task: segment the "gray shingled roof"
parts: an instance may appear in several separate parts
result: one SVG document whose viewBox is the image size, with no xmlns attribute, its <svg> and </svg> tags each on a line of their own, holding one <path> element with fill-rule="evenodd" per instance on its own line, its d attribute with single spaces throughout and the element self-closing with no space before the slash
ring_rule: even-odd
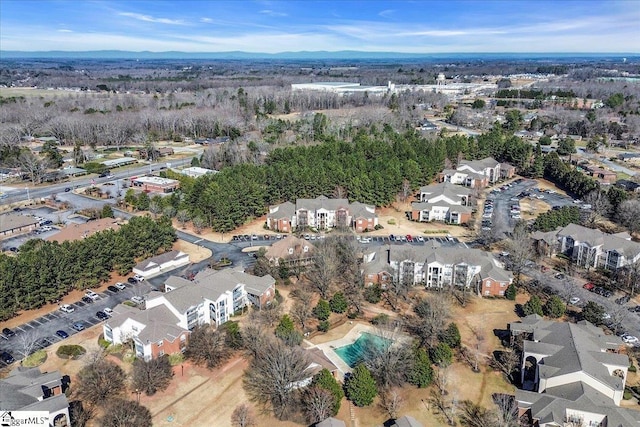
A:
<svg viewBox="0 0 640 427">
<path fill-rule="evenodd" d="M 550 423 L 554 422 L 560 425 L 564 424 L 567 409 L 602 415 L 606 416 L 607 426 L 612 427 L 631 427 L 640 425 L 640 412 L 615 406 L 610 399 L 585 383 L 575 383 L 546 389 L 545 393 L 539 393 L 521 390 L 516 390 L 515 396 L 521 408 L 530 408 L 532 417 L 543 423 Z"/>
<path fill-rule="evenodd" d="M 558 236 L 569 236 L 580 242 L 586 242 L 592 247 L 602 245 L 604 251 L 614 250 L 623 255 L 628 259 L 633 258 L 640 253 L 640 243 L 634 242 L 623 237 L 620 234 L 616 235 L 605 233 L 597 229 L 593 229 L 575 224 L 570 224 L 558 231 Z"/>
<path fill-rule="evenodd" d="M 309 211 L 316 211 L 319 209 L 325 209 L 330 211 L 334 211 L 338 210 L 342 208 L 347 210 L 349 207 L 349 201 L 346 199 L 327 198 L 326 196 L 320 196 L 314 199 L 296 199 L 296 211 L 303 209 Z"/>
<path fill-rule="evenodd" d="M 155 267 L 157 265 L 161 265 L 170 261 L 183 258 L 188 258 L 188 255 L 180 251 L 176 250 L 171 251 L 167 252 L 142 261 L 135 266 L 135 269 L 142 271 Z"/>
<path fill-rule="evenodd" d="M 296 209 L 295 205 L 288 201 L 281 204 L 269 207 L 269 213 L 267 214 L 267 218 L 274 219 L 280 219 L 285 218 L 290 220 L 294 216 Z"/>
<path fill-rule="evenodd" d="M 576 324 L 563 322 L 554 322 L 542 320 L 528 316 L 525 323 L 513 323 L 508 326 L 514 332 L 523 331 L 532 332 L 534 341 L 527 340 L 523 343 L 525 352 L 539 352 L 546 355 L 538 366 L 540 377 L 547 379 L 577 372 L 585 372 L 596 380 L 613 389 L 622 389 L 624 382 L 620 377 L 610 375 L 606 365 L 619 366 L 624 369 L 630 365 L 627 355 L 606 352 L 602 350 L 615 349 L 623 344 L 619 337 L 606 335 L 602 330 L 585 321 Z"/>
<path fill-rule="evenodd" d="M 459 165 L 461 166 L 466 165 L 470 167 L 475 170 L 482 170 L 486 168 L 493 168 L 500 163 L 492 157 L 488 157 L 483 159 L 477 160 L 464 160 L 460 161 Z"/>
<path fill-rule="evenodd" d="M 9 213 L 8 214 L 0 215 L 0 233 L 1 233 L 28 226 L 37 224 L 39 221 L 34 218 L 34 217 Z"/>
<path fill-rule="evenodd" d="M 375 206 L 371 205 L 367 205 L 359 202 L 354 202 L 349 205 L 349 211 L 352 217 L 357 218 L 375 218 L 378 216 L 375 212 Z"/>
<path fill-rule="evenodd" d="M 410 416 L 406 415 L 397 419 L 396 419 L 392 427 L 423 427 L 423 425 L 414 418 Z"/>
<path fill-rule="evenodd" d="M 335 418 L 331 417 L 330 417 L 316 424 L 316 427 L 346 427 L 346 426 L 345 422 Z"/>
<path fill-rule="evenodd" d="M 68 407 L 68 403 L 64 395 L 60 398 L 51 397 L 39 402 L 39 400 L 43 395 L 43 386 L 50 388 L 62 385 L 62 375 L 57 371 L 41 373 L 38 368 L 30 368 L 18 367 L 10 372 L 6 378 L 0 380 L 0 410 L 50 410 L 48 409 L 34 409 L 34 405 L 40 408 L 50 407 L 56 411 Z"/>
<path fill-rule="evenodd" d="M 140 310 L 136 308 L 127 307 L 132 310 L 118 310 L 119 314 L 107 320 L 106 324 L 112 328 L 122 326 L 129 318 L 145 325 L 145 328 L 138 334 L 138 338 L 142 341 L 156 342 L 166 338 L 171 342 L 187 330 L 177 326 L 180 320 L 164 304 L 144 310 Z"/>
<path fill-rule="evenodd" d="M 246 292 L 256 295 L 261 295 L 267 288 L 275 283 L 275 279 L 269 275 L 262 277 L 253 276 L 239 271 L 226 270 L 218 271 L 211 269 L 206 269 L 199 272 L 189 284 L 182 282 L 184 285 L 174 290 L 157 295 L 152 293 L 148 300 L 161 296 L 171 303 L 179 312 L 184 313 L 191 307 L 195 306 L 202 303 L 204 298 L 214 301 L 218 299 L 222 294 L 228 291 L 232 291 L 240 284 L 244 284 Z"/>
<path fill-rule="evenodd" d="M 433 184 L 421 187 L 420 189 L 420 193 L 427 193 L 429 199 L 436 197 L 440 195 L 444 195 L 450 198 L 455 199 L 464 196 L 468 196 L 472 191 L 470 188 L 458 185 L 453 184 L 448 182 L 442 182 L 444 183 Z"/>
</svg>

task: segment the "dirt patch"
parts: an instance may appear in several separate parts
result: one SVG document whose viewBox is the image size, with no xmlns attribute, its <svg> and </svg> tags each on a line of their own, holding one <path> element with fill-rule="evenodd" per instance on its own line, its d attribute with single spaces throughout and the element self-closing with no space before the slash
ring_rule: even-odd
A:
<svg viewBox="0 0 640 427">
<path fill-rule="evenodd" d="M 174 245 L 174 249 L 181 251 L 188 254 L 192 263 L 196 263 L 212 257 L 212 251 L 208 249 L 195 244 L 190 243 L 182 240 L 178 240 Z"/>
<path fill-rule="evenodd" d="M 543 190 L 553 190 L 557 192 L 559 194 L 566 196 L 566 192 L 559 188 L 555 186 L 555 184 L 547 180 L 543 179 L 536 179 L 537 183 L 538 183 L 537 186 Z"/>
<path fill-rule="evenodd" d="M 524 220 L 528 220 L 537 218 L 541 214 L 551 210 L 551 206 L 547 203 L 543 201 L 536 199 L 525 198 L 520 201 L 521 213 Z"/>
</svg>

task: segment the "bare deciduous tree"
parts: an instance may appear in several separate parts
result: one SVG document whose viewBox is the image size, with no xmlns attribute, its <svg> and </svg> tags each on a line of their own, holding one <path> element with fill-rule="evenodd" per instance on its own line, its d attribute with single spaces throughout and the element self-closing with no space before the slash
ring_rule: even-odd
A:
<svg viewBox="0 0 640 427">
<path fill-rule="evenodd" d="M 311 317 L 313 311 L 313 307 L 311 304 L 311 295 L 306 292 L 298 292 L 298 296 L 291 309 L 290 313 L 293 320 L 299 323 L 303 331 L 306 329 L 306 324 L 307 320 Z"/>
<path fill-rule="evenodd" d="M 232 413 L 231 417 L 231 421 L 234 427 L 251 427 L 256 425 L 256 421 L 251 409 L 248 405 L 243 403 L 237 406 Z"/>
<path fill-rule="evenodd" d="M 314 263 L 308 271 L 307 276 L 313 287 L 317 289 L 321 295 L 323 299 L 327 299 L 329 295 L 329 290 L 338 270 L 339 263 L 333 239 L 326 239 L 322 243 L 318 244 L 314 252 Z"/>
<path fill-rule="evenodd" d="M 585 196 L 584 202 L 592 206 L 588 211 L 588 215 L 585 222 L 588 224 L 594 224 L 609 216 L 611 212 L 612 206 L 605 192 L 600 190 L 594 190 Z"/>
<path fill-rule="evenodd" d="M 143 391 L 149 396 L 154 394 L 158 391 L 165 390 L 169 385 L 174 374 L 167 355 L 164 355 L 148 361 L 141 359 L 136 359 L 133 364 L 132 379 L 132 384 L 135 389 Z"/>
<path fill-rule="evenodd" d="M 323 388 L 317 387 L 310 387 L 304 391 L 303 402 L 304 408 L 308 421 L 311 423 L 317 423 L 326 419 L 332 415 L 332 410 L 334 403 L 334 397 L 331 392 Z"/>
<path fill-rule="evenodd" d="M 401 393 L 399 389 L 391 389 L 384 392 L 381 396 L 380 405 L 384 411 L 388 414 L 391 419 L 396 419 L 402 406 L 403 406 L 404 400 Z"/>
<path fill-rule="evenodd" d="M 628 228 L 631 233 L 636 233 L 640 232 L 640 200 L 636 199 L 631 199 L 623 202 L 619 205 L 617 215 L 619 220 L 624 226 Z"/>
<path fill-rule="evenodd" d="M 251 362 L 243 381 L 245 389 L 252 400 L 260 403 L 266 407 L 270 407 L 278 419 L 285 419 L 293 405 L 294 393 L 299 383 L 309 377 L 307 370 L 309 362 L 302 348 L 297 346 L 291 347 L 275 337 L 267 337 L 264 341 L 256 356 Z"/>
<path fill-rule="evenodd" d="M 433 345 L 437 339 L 438 334 L 446 325 L 450 316 L 451 311 L 450 306 L 450 298 L 449 294 L 443 293 L 434 293 L 416 303 L 413 310 L 416 315 L 410 321 L 410 327 L 420 339 L 422 344 Z"/>
<path fill-rule="evenodd" d="M 522 221 L 519 221 L 514 228 L 514 229 L 508 242 L 508 246 L 510 254 L 509 259 L 514 276 L 516 285 L 520 283 L 521 274 L 527 262 L 533 258 L 533 246 L 526 227 L 526 223 Z"/>
<path fill-rule="evenodd" d="M 214 329 L 206 324 L 195 328 L 191 333 L 185 354 L 196 363 L 206 366 L 209 369 L 215 368 L 228 360 L 231 355 L 231 349 L 226 345 L 225 336 L 225 332 L 221 329 Z"/>
<path fill-rule="evenodd" d="M 104 427 L 128 427 L 132 426 L 141 427 L 152 427 L 152 419 L 150 411 L 145 407 L 133 401 L 117 398 L 111 398 L 104 402 L 107 402 L 103 416 L 100 425 Z"/>
<path fill-rule="evenodd" d="M 99 354 L 88 355 L 88 363 L 79 371 L 77 379 L 76 390 L 78 397 L 82 400 L 94 405 L 103 404 L 109 400 L 114 399 L 121 395 L 125 388 L 126 373 L 119 366 L 112 362 L 105 359 L 103 355 Z"/>
</svg>

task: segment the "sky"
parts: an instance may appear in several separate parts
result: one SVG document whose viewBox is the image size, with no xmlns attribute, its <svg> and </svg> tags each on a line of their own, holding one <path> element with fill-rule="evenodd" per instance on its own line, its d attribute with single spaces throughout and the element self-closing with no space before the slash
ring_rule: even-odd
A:
<svg viewBox="0 0 640 427">
<path fill-rule="evenodd" d="M 0 0 L 0 50 L 43 51 L 53 50 L 74 51 L 98 50 L 212 52 L 242 51 L 263 53 L 354 50 L 373 52 L 429 53 L 531 52 L 594 53 L 640 53 L 640 0 L 600 0 L 544 1 L 540 0 L 464 1 L 315 1 L 311 0 L 285 1 L 224 1 L 202 0 L 198 1 L 36 0 Z"/>
</svg>

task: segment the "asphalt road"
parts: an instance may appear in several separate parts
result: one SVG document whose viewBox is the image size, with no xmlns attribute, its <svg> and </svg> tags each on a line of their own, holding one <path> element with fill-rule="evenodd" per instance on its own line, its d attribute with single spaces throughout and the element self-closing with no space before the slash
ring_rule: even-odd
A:
<svg viewBox="0 0 640 427">
<path fill-rule="evenodd" d="M 86 187 L 92 184 L 103 184 L 114 180 L 127 178 L 151 172 L 154 172 L 166 167 L 166 162 L 157 162 L 159 163 L 148 164 L 134 168 L 121 171 L 114 169 L 111 177 L 98 178 L 96 174 L 94 174 L 70 181 L 34 187 L 32 183 L 24 183 L 8 185 L 8 187 L 13 187 L 15 190 L 6 191 L 7 197 L 1 200 L 6 204 L 40 198 L 49 197 L 53 194 L 63 194 L 66 188 Z M 171 167 L 179 167 L 185 165 L 190 164 L 193 156 L 178 160 L 170 160 Z M 195 157 L 200 154 L 194 154 Z"/>
<path fill-rule="evenodd" d="M 637 305 L 632 301 L 621 304 L 616 303 L 616 300 L 625 294 L 618 292 L 607 298 L 594 292 L 590 292 L 582 287 L 587 282 L 583 279 L 573 279 L 574 285 L 567 285 L 567 280 L 555 278 L 556 271 L 550 270 L 543 273 L 537 266 L 524 269 L 523 273 L 528 276 L 538 281 L 540 289 L 546 288 L 559 296 L 566 302 L 572 297 L 578 297 L 580 300 L 576 307 L 583 307 L 590 301 L 597 303 L 605 308 L 605 312 L 611 315 L 612 319 L 608 322 L 612 330 L 616 328 L 618 333 L 626 333 L 636 336 L 640 338 L 640 315 L 629 311 L 629 309 Z"/>
</svg>

